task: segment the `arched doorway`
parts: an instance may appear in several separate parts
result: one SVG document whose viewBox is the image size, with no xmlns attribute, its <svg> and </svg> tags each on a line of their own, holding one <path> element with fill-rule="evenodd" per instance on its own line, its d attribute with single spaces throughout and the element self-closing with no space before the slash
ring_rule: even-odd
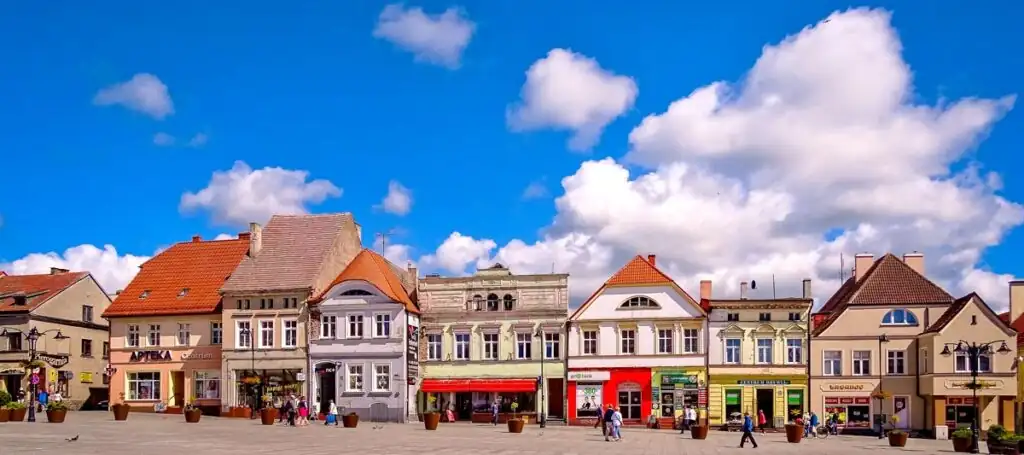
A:
<svg viewBox="0 0 1024 455">
<path fill-rule="evenodd" d="M 618 385 L 617 390 L 617 403 L 620 408 L 623 420 L 637 420 L 642 419 L 642 388 L 639 384 L 632 382 L 625 382 Z"/>
<path fill-rule="evenodd" d="M 318 386 L 316 399 L 318 400 L 320 412 L 326 414 L 329 410 L 330 402 L 333 400 L 337 405 L 337 385 L 336 381 L 337 371 L 335 363 L 320 363 L 315 368 L 315 372 L 317 376 L 317 382 Z"/>
</svg>

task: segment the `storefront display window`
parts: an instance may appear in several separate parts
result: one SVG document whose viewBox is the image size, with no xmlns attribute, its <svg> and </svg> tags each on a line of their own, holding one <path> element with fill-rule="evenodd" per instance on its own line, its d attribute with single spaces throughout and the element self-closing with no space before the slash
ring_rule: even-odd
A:
<svg viewBox="0 0 1024 455">
<path fill-rule="evenodd" d="M 159 372 L 129 372 L 127 375 L 127 400 L 160 400 L 161 380 Z"/>
<path fill-rule="evenodd" d="M 742 416 L 742 411 L 741 390 L 737 389 L 725 391 L 725 412 L 727 420 L 736 420 L 736 416 Z"/>
<path fill-rule="evenodd" d="M 576 386 L 576 414 L 578 418 L 595 417 L 602 411 L 602 400 L 603 384 L 597 383 L 578 383 Z"/>
<path fill-rule="evenodd" d="M 642 419 L 642 389 L 638 384 L 630 383 L 624 383 L 619 385 L 617 396 L 618 405 L 624 420 L 635 420 Z"/>
<path fill-rule="evenodd" d="M 791 420 L 801 415 L 804 407 L 803 404 L 803 390 L 787 390 L 787 419 Z"/>
<path fill-rule="evenodd" d="M 869 397 L 825 397 L 825 418 L 829 418 L 834 414 L 838 414 L 838 425 L 848 428 L 871 428 L 871 409 Z"/>
<path fill-rule="evenodd" d="M 220 373 L 216 371 L 196 371 L 194 374 L 194 384 L 193 393 L 197 399 L 220 399 Z"/>
<path fill-rule="evenodd" d="M 952 427 L 960 427 L 969 426 L 973 423 L 975 410 L 973 404 L 972 398 L 960 399 L 962 398 L 949 398 L 946 408 L 946 425 Z"/>
</svg>

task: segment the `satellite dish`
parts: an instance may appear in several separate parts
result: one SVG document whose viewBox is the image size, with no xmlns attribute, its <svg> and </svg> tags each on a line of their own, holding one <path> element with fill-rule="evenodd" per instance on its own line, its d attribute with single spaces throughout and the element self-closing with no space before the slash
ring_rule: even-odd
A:
<svg viewBox="0 0 1024 455">
<path fill-rule="evenodd" d="M 757 288 L 756 284 L 756 280 L 752 280 L 751 283 L 751 289 L 755 289 Z"/>
</svg>

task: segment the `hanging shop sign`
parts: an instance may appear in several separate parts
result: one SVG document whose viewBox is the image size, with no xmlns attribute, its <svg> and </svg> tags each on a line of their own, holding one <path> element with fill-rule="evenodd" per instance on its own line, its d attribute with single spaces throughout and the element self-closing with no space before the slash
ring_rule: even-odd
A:
<svg viewBox="0 0 1024 455">
<path fill-rule="evenodd" d="M 150 351 L 136 351 L 131 354 L 129 361 L 132 362 L 165 361 L 172 361 L 170 351 L 166 350 L 159 351 L 157 350 L 152 350 Z"/>
<path fill-rule="evenodd" d="M 407 350 L 406 354 L 407 360 L 407 377 L 413 380 L 419 375 L 419 357 L 418 353 L 420 334 L 419 328 L 411 324 L 407 326 Z"/>
<path fill-rule="evenodd" d="M 69 360 L 69 355 L 51 354 L 37 354 L 36 358 L 41 361 L 45 362 L 54 368 L 60 368 L 68 364 Z"/>
</svg>

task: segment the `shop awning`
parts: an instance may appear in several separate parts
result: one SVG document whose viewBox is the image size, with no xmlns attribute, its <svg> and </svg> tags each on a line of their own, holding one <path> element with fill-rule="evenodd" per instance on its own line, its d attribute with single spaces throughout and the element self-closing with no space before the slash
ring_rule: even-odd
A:
<svg viewBox="0 0 1024 455">
<path fill-rule="evenodd" d="M 424 379 L 420 387 L 421 391 L 430 393 L 447 392 L 532 392 L 536 391 L 536 379 Z"/>
</svg>

